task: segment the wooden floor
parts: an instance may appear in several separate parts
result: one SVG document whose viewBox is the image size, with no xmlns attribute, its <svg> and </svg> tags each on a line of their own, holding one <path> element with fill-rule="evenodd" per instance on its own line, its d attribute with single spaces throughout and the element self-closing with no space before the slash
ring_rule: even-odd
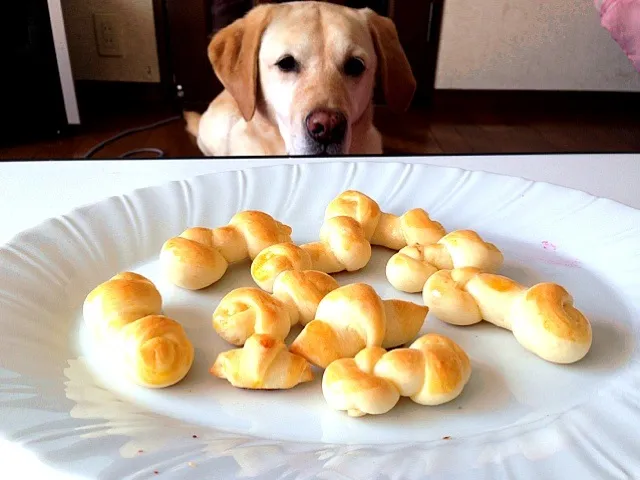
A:
<svg viewBox="0 0 640 480">
<path fill-rule="evenodd" d="M 437 106 L 427 110 L 413 110 L 403 115 L 394 115 L 381 108 L 376 115 L 376 124 L 383 134 L 387 154 L 476 154 L 541 152 L 545 153 L 568 152 L 586 153 L 597 152 L 640 152 L 640 116 L 612 111 L 589 113 L 584 111 L 507 108 L 494 108 L 490 105 L 464 109 L 455 103 Z M 166 111 L 139 111 L 122 115 L 113 115 L 93 122 L 78 133 L 46 141 L 26 143 L 0 149 L 0 160 L 23 159 L 80 159 L 96 144 L 126 129 L 152 123 L 176 114 Z M 163 150 L 167 158 L 201 157 L 200 153 L 185 131 L 183 121 L 177 120 L 163 126 L 124 137 L 96 153 L 93 158 L 117 158 L 124 153 L 136 148 L 153 147 Z M 140 156 L 153 157 L 153 153 Z"/>
</svg>

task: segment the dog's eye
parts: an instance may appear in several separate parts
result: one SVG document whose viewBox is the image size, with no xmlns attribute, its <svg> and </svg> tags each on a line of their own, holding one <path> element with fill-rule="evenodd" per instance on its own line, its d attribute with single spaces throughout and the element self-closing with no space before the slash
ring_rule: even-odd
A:
<svg viewBox="0 0 640 480">
<path fill-rule="evenodd" d="M 354 77 L 358 77 L 363 74 L 366 68 L 363 60 L 357 57 L 351 57 L 345 62 L 344 67 L 344 71 L 346 75 Z"/>
<path fill-rule="evenodd" d="M 280 59 L 276 64 L 281 71 L 286 72 L 293 72 L 298 71 L 299 67 L 298 63 L 292 55 L 286 55 Z"/>
</svg>

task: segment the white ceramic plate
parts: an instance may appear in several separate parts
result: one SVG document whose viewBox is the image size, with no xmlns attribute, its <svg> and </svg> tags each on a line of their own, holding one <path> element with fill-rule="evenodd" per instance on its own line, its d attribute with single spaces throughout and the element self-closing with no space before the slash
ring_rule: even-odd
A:
<svg viewBox="0 0 640 480">
<path fill-rule="evenodd" d="M 85 207 L 27 230 L 0 249 L 0 432 L 60 470 L 99 479 L 190 478 L 457 479 L 482 478 L 579 479 L 640 478 L 640 368 L 637 344 L 640 326 L 640 212 L 613 202 L 547 184 L 491 174 L 400 163 L 337 163 L 269 167 L 208 175 L 139 190 Z M 211 314 L 221 297 L 235 287 L 252 285 L 248 263 L 233 266 L 218 284 L 199 292 L 182 291 L 165 282 L 158 272 L 157 258 L 162 243 L 191 225 L 222 226 L 240 209 L 260 209 L 291 225 L 295 242 L 316 241 L 326 203 L 346 188 L 360 189 L 378 201 L 384 211 L 399 214 L 412 207 L 424 207 L 448 229 L 472 228 L 504 250 L 506 264 L 500 272 L 528 285 L 545 279 L 563 284 L 573 295 L 577 306 L 590 317 L 594 332 L 593 348 L 584 360 L 569 367 L 547 363 L 520 347 L 510 332 L 485 324 L 469 327 L 448 326 L 429 315 L 422 331 L 444 332 L 461 345 L 472 358 L 473 373 L 469 384 L 455 401 L 438 407 L 419 406 L 406 399 L 386 415 L 351 418 L 326 406 L 319 379 L 284 392 L 242 391 L 207 373 L 217 354 L 232 347 L 219 338 L 210 324 Z M 163 293 L 165 313 L 182 322 L 196 347 L 196 360 L 186 380 L 171 388 L 151 391 L 133 386 L 113 372 L 85 330 L 81 316 L 81 303 L 92 288 L 125 268 L 149 276 Z M 368 281 L 385 298 L 398 297 L 421 302 L 420 295 L 400 294 L 388 284 L 383 269 L 392 252 L 376 247 L 371 263 L 361 272 L 335 276 L 341 284 Z"/>
</svg>

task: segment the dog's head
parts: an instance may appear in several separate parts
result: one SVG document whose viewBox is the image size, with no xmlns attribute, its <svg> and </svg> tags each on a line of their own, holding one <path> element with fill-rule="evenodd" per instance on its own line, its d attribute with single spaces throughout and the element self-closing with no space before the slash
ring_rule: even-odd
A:
<svg viewBox="0 0 640 480">
<path fill-rule="evenodd" d="M 368 9 L 354 9 L 321 2 L 308 1 L 260 5 L 217 33 L 210 42 L 208 55 L 217 76 L 236 101 L 245 120 L 252 119 L 257 109 L 277 124 L 289 155 L 316 155 L 349 153 L 352 127 L 370 107 L 375 85 L 380 82 L 388 106 L 395 111 L 405 111 L 413 98 L 416 82 L 392 21 Z"/>
</svg>

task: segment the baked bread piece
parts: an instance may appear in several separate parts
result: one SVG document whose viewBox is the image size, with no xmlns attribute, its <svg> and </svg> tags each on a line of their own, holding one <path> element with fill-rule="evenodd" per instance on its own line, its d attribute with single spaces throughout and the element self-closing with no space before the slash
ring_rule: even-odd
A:
<svg viewBox="0 0 640 480">
<path fill-rule="evenodd" d="M 243 347 L 220 353 L 216 359 L 210 370 L 211 374 L 220 378 L 228 380 L 234 387 L 249 389 L 290 389 L 301 383 L 313 381 L 313 374 L 310 364 L 301 357 L 290 353 L 282 340 L 267 334 L 254 334 L 248 338 Z"/>
<path fill-rule="evenodd" d="M 273 295 L 254 287 L 243 287 L 232 290 L 222 299 L 212 315 L 213 327 L 222 338 L 235 345 L 243 345 L 248 338 L 255 333 L 268 334 L 283 341 L 289 333 L 291 327 L 298 323 L 305 325 L 314 318 L 318 305 L 324 296 L 339 286 L 336 280 L 326 273 L 311 270 L 301 271 L 284 271 L 275 279 Z"/>
<path fill-rule="evenodd" d="M 308 243 L 298 246 L 291 243 L 283 243 L 270 246 L 261 251 L 254 259 L 251 266 L 251 274 L 253 279 L 259 287 L 268 292 L 273 291 L 273 285 L 276 278 L 282 272 L 292 270 L 298 271 L 311 270 L 320 271 L 326 273 L 335 273 L 343 271 L 355 271 L 365 267 L 371 257 L 371 245 L 365 237 L 361 225 L 351 218 L 347 217 L 334 217 L 323 223 L 320 232 L 320 241 Z"/>
<path fill-rule="evenodd" d="M 224 296 L 212 314 L 212 322 L 214 330 L 226 341 L 234 345 L 241 346 L 255 333 L 260 334 L 267 334 L 275 338 L 284 340 L 288 334 L 293 324 L 293 320 L 286 305 L 268 293 L 254 287 L 241 287 L 233 290 Z"/>
<path fill-rule="evenodd" d="M 291 243 L 282 243 L 270 246 L 261 251 L 251 263 L 251 275 L 258 286 L 268 292 L 273 291 L 273 284 L 277 276 L 286 271 L 291 270 L 299 271 L 308 270 L 314 270 L 326 273 L 337 273 L 345 270 L 350 272 L 364 268 L 371 258 L 371 245 L 365 237 L 362 228 L 358 222 L 348 217 L 334 217 L 323 223 L 320 229 L 320 241 L 308 243 L 298 246 Z"/>
<path fill-rule="evenodd" d="M 424 245 L 413 245 L 404 247 L 390 258 L 386 267 L 386 276 L 393 287 L 400 291 L 412 293 L 421 292 L 427 279 L 438 270 L 468 267 L 475 267 L 487 273 L 496 273 L 501 267 L 504 260 L 503 254 L 494 244 L 486 242 L 473 230 L 457 230 L 447 234 L 434 244 Z"/>
<path fill-rule="evenodd" d="M 458 397 L 469 380 L 471 373 L 471 364 L 465 351 L 449 338 L 438 334 L 430 333 L 419 338 L 408 347 L 387 351 L 379 347 L 369 347 L 362 350 L 353 358 L 344 358 L 336 360 L 328 365 L 324 372 L 322 380 L 322 391 L 327 402 L 333 409 L 346 411 L 349 416 L 357 417 L 369 414 L 384 414 L 393 408 L 401 397 L 408 397 L 418 404 L 433 406 L 448 402 Z"/>
<path fill-rule="evenodd" d="M 215 228 L 194 227 L 186 230 L 181 234 L 168 240 L 163 244 L 160 255 L 160 263 L 164 273 L 171 283 L 184 289 L 197 290 L 207 287 L 218 281 L 225 273 L 229 265 L 249 258 L 253 260 L 261 250 L 271 245 L 291 241 L 292 229 L 264 212 L 248 210 L 235 214 L 227 226 Z"/>
<path fill-rule="evenodd" d="M 413 209 L 400 216 L 381 212 L 377 202 L 357 191 L 349 190 L 344 192 L 330 202 L 325 212 L 325 218 L 320 230 L 320 241 L 297 246 L 289 242 L 270 246 L 261 251 L 252 262 L 251 273 L 254 280 L 259 287 L 268 292 L 272 291 L 274 279 L 281 273 L 288 270 L 316 270 L 331 274 L 346 271 L 352 272 L 364 268 L 368 263 L 372 254 L 371 245 L 379 245 L 398 250 L 407 245 L 435 243 L 446 233 L 442 225 L 430 219 L 428 213 L 421 209 Z"/>
<path fill-rule="evenodd" d="M 365 347 L 380 346 L 384 348 L 391 348 L 408 343 L 416 337 L 425 320 L 428 311 L 427 307 L 410 302 L 396 299 L 382 300 L 371 286 L 363 283 L 355 283 L 337 288 L 326 295 L 320 302 L 317 309 L 315 319 L 308 323 L 292 343 L 290 351 L 303 357 L 313 364 L 323 368 L 333 361 L 345 357 L 352 357 Z"/>
<path fill-rule="evenodd" d="M 511 331 L 523 347 L 549 362 L 565 364 L 580 361 L 590 350 L 592 342 L 592 329 L 589 321 L 573 304 L 573 298 L 562 286 L 550 282 L 540 283 L 528 288 L 504 276 L 482 272 L 475 267 L 448 270 L 441 270 L 433 274 L 426 282 L 423 291 L 424 302 L 435 316 L 444 322 L 456 325 L 471 325 L 485 320 L 497 326 Z"/>
<path fill-rule="evenodd" d="M 283 272 L 277 276 L 273 286 L 273 296 L 285 304 L 289 310 L 289 314 L 294 325 L 299 323 L 304 326 L 314 319 L 319 304 L 326 295 L 339 287 L 339 283 L 331 276 L 323 272 L 312 270 L 308 270 L 298 271 L 291 270 Z"/>
<path fill-rule="evenodd" d="M 420 208 L 412 209 L 399 216 L 389 213 L 382 212 L 377 202 L 361 192 L 354 190 L 345 190 L 329 203 L 325 211 L 325 220 L 339 216 L 345 216 L 353 218 L 363 227 L 365 236 L 372 245 L 378 245 L 395 250 L 399 250 L 405 246 L 418 244 L 425 245 L 435 243 L 447 233 L 444 228 L 439 222 L 433 221 L 425 210 Z"/>
<path fill-rule="evenodd" d="M 170 386 L 182 380 L 191 368 L 194 358 L 194 349 L 183 328 L 178 322 L 161 314 L 162 306 L 162 298 L 154 284 L 144 276 L 131 272 L 122 272 L 96 287 L 87 296 L 83 305 L 83 316 L 88 326 L 100 341 L 104 342 L 113 353 L 112 357 L 120 369 L 137 384 L 149 388 L 161 388 Z"/>
</svg>

